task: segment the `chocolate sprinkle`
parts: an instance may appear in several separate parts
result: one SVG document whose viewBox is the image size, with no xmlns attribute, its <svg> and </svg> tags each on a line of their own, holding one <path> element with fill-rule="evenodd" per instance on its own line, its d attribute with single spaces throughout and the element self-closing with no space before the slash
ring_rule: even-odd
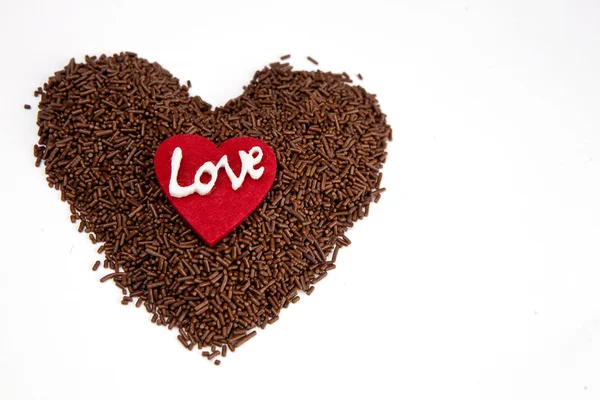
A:
<svg viewBox="0 0 600 400">
<path fill-rule="evenodd" d="M 320 64 L 317 62 L 319 61 L 317 61 L 311 57 L 309 56 L 306 58 L 312 63 L 316 65 Z"/>
<path fill-rule="evenodd" d="M 189 96 L 188 88 L 157 63 L 151 63 L 130 52 L 111 56 L 87 57 L 81 64 L 72 59 L 64 69 L 55 73 L 35 94 L 41 96 L 38 115 L 39 143 L 33 147 L 36 166 L 43 162 L 49 186 L 61 191 L 61 198 L 70 204 L 71 218 L 105 254 L 104 267 L 112 271 L 100 280 L 112 280 L 123 291 L 123 304 L 145 305 L 152 322 L 178 331 L 178 340 L 188 349 L 218 348 L 233 351 L 255 335 L 257 330 L 277 320 L 280 310 L 299 300 L 298 292 L 310 292 L 335 266 L 328 255 L 351 243 L 344 233 L 368 213 L 369 204 L 382 196 L 380 169 L 386 158 L 386 145 L 392 134 L 375 98 L 360 87 L 350 85 L 348 75 L 316 71 L 294 71 L 289 64 L 275 63 L 258 71 L 241 96 L 214 110 L 198 96 Z M 165 138 L 182 133 L 203 135 L 217 144 L 236 136 L 258 137 L 268 143 L 276 153 L 278 164 L 276 180 L 264 203 L 241 225 L 213 248 L 205 246 L 173 209 L 157 184 L 153 166 L 154 151 Z M 222 353 L 217 350 L 203 353 L 209 360 Z"/>
</svg>

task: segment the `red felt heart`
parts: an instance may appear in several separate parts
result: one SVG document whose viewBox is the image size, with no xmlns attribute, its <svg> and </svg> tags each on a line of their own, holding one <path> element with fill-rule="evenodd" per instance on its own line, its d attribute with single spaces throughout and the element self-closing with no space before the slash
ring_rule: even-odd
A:
<svg viewBox="0 0 600 400">
<path fill-rule="evenodd" d="M 182 134 L 170 138 L 161 143 L 155 152 L 154 165 L 157 178 L 164 193 L 176 210 L 191 227 L 209 246 L 213 246 L 245 220 L 265 198 L 275 179 L 277 165 L 274 151 L 264 142 L 256 138 L 246 137 L 238 137 L 227 140 L 218 147 L 208 139 L 198 135 Z M 236 189 L 231 177 L 227 174 L 225 163 L 229 166 L 234 175 L 241 178 L 243 152 L 252 155 L 251 150 L 257 146 L 262 150 L 262 158 L 254 165 L 254 170 L 264 169 L 258 178 L 254 179 L 249 173 L 245 175 L 241 185 Z M 196 191 L 190 194 L 179 194 L 170 187 L 172 173 L 180 187 L 197 187 L 210 188 L 209 179 L 216 175 L 213 188 L 207 194 L 200 194 Z M 204 165 L 213 170 L 213 175 L 206 173 L 199 177 L 202 186 L 194 184 L 196 173 Z M 178 171 L 172 168 L 172 157 L 178 147 L 180 151 L 181 157 Z"/>
</svg>

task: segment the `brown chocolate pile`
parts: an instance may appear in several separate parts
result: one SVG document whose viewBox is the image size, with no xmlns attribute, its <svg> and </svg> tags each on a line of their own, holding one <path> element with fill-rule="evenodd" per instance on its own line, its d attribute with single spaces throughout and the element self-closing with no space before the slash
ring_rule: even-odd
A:
<svg viewBox="0 0 600 400">
<path fill-rule="evenodd" d="M 188 95 L 188 88 L 157 63 L 151 63 L 130 52 L 112 56 L 86 57 L 84 64 L 71 61 L 35 93 L 42 96 L 38 112 L 39 144 L 33 148 L 37 166 L 43 161 L 50 187 L 56 188 L 71 207 L 71 220 L 79 223 L 79 230 L 89 233 L 93 243 L 102 242 L 99 252 L 105 251 L 104 267 L 112 270 L 102 281 L 112 279 L 123 292 L 123 304 L 134 302 L 152 313 L 152 323 L 179 329 L 179 341 L 190 350 L 197 345 L 210 360 L 234 350 L 256 334 L 252 329 L 275 322 L 281 309 L 299 300 L 300 290 L 310 294 L 333 267 L 338 249 L 351 243 L 344 233 L 358 220 L 367 216 L 370 202 L 377 201 L 384 189 L 379 188 L 387 141 L 391 139 L 391 130 L 374 96 L 354 85 L 346 74 L 295 71 L 287 64 L 276 63 L 257 72 L 241 96 L 214 110 L 202 98 Z M 275 184 L 264 202 L 243 224 L 212 249 L 195 236 L 167 201 L 156 180 L 153 167 L 154 151 L 163 140 L 179 133 L 201 134 L 217 144 L 236 136 L 258 137 L 269 144 L 277 154 L 278 168 Z"/>
</svg>

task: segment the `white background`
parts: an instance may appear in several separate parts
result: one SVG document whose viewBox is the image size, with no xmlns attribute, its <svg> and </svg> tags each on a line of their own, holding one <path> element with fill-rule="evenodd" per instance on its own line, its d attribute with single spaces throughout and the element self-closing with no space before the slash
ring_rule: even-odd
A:
<svg viewBox="0 0 600 400">
<path fill-rule="evenodd" d="M 184 2 L 172 1 L 14 1 L 0 0 L 0 195 L 0 400 L 35 399 L 60 400 L 246 398 L 277 399 L 599 399 L 600 393 L 600 3 L 593 1 L 368 1 L 356 2 L 294 1 Z M 315 68 L 304 57 L 315 57 L 323 70 L 364 74 L 363 87 L 377 95 L 394 133 L 383 178 L 388 191 L 349 235 L 354 244 L 340 252 L 337 269 L 318 285 L 313 295 L 281 313 L 280 319 L 217 366 L 182 348 L 172 331 L 151 325 L 146 311 L 120 305 L 120 293 L 111 283 L 99 284 L 102 271 L 91 272 L 97 248 L 68 221 L 68 208 L 46 184 L 43 170 L 33 168 L 32 148 L 37 139 L 36 112 L 23 110 L 23 103 L 37 104 L 31 93 L 73 57 L 130 50 L 161 64 L 180 79 L 193 81 L 192 93 L 217 106 L 238 95 L 256 70 L 290 52 L 295 68 Z"/>
</svg>

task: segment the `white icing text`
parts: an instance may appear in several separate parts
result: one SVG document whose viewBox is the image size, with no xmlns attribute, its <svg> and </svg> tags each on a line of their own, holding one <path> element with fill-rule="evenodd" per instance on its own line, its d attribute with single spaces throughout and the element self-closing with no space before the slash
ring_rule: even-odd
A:
<svg viewBox="0 0 600 400">
<path fill-rule="evenodd" d="M 241 150 L 238 152 L 241 162 L 241 168 L 240 175 L 236 176 L 229 165 L 227 155 L 223 156 L 216 165 L 209 161 L 205 162 L 197 171 L 194 178 L 194 183 L 188 186 L 180 186 L 177 180 L 181 162 L 183 157 L 181 148 L 177 147 L 173 152 L 171 162 L 171 173 L 169 187 L 169 193 L 172 197 L 181 198 L 196 193 L 203 196 L 208 194 L 214 187 L 218 174 L 219 168 L 224 168 L 229 178 L 233 190 L 238 190 L 242 185 L 247 173 L 253 179 L 257 180 L 261 177 L 264 171 L 264 166 L 255 170 L 255 166 L 262 160 L 263 154 L 262 149 L 258 146 L 253 146 L 248 153 Z M 201 183 L 201 176 L 206 173 L 210 175 L 210 181 L 206 183 Z"/>
</svg>

